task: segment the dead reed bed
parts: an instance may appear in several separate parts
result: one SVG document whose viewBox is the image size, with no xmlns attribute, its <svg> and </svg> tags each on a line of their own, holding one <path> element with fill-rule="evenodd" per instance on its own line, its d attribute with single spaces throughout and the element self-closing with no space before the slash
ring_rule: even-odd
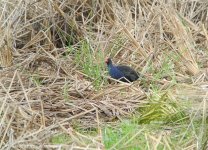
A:
<svg viewBox="0 0 208 150">
<path fill-rule="evenodd" d="M 0 5 L 0 59 L 2 70 L 0 70 L 0 145 L 1 149 L 56 149 L 60 148 L 67 149 L 104 149 L 101 130 L 101 123 L 110 122 L 124 116 L 129 116 L 146 102 L 146 96 L 152 92 L 148 85 L 153 82 L 163 89 L 169 86 L 169 80 L 172 76 L 168 74 L 162 74 L 160 78 L 155 79 L 154 74 L 160 71 L 165 61 L 170 60 L 175 65 L 171 67 L 175 74 L 176 82 L 190 85 L 207 85 L 207 77 L 208 17 L 208 1 L 162 1 L 158 0 L 126 1 L 101 0 L 97 1 L 87 0 L 83 1 L 79 0 L 59 0 L 55 1 L 45 0 L 1 0 Z M 84 72 L 80 62 L 88 63 L 85 54 L 82 41 L 85 41 L 90 49 L 90 55 L 93 63 L 99 66 L 104 65 L 103 57 L 111 55 L 114 61 L 132 66 L 144 74 L 146 91 L 140 86 L 142 82 L 138 81 L 133 84 L 110 84 L 102 82 L 106 78 L 106 71 L 102 68 L 100 73 L 101 81 L 99 88 L 95 88 L 94 83 L 98 79 Z M 59 145 L 51 144 L 50 137 L 61 133 L 65 133 L 71 136 L 72 140 L 66 145 Z M 99 131 L 99 135 L 95 137 L 88 137 L 74 130 L 73 125 L 79 126 L 84 129 L 93 128 Z M 176 89 L 176 95 L 180 96 Z M 152 69 L 148 68 L 151 63 Z M 80 53 L 80 57 L 75 56 Z"/>
</svg>

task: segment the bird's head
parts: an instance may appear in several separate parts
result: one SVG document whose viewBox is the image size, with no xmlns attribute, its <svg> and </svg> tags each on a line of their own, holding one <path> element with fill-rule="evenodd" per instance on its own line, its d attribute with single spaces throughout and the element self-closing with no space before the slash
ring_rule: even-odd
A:
<svg viewBox="0 0 208 150">
<path fill-rule="evenodd" d="M 107 57 L 109 58 L 106 58 L 105 62 L 107 65 L 111 65 L 112 63 L 111 58 Z"/>
</svg>

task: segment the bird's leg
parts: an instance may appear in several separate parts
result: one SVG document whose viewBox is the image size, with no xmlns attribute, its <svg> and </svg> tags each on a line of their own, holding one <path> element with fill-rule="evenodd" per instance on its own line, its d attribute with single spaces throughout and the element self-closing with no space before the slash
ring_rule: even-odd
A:
<svg viewBox="0 0 208 150">
<path fill-rule="evenodd" d="M 119 77 L 119 80 L 123 79 L 127 81 L 129 83 L 131 82 L 126 78 L 125 77 L 121 77 L 120 79 Z"/>
</svg>

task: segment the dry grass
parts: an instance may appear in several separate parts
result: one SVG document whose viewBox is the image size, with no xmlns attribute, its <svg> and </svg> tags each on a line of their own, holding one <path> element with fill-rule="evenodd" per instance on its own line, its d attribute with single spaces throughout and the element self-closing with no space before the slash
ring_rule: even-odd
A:
<svg viewBox="0 0 208 150">
<path fill-rule="evenodd" d="M 60 145 L 52 145 L 49 140 L 51 136 L 61 133 L 67 133 L 73 140 L 67 145 L 61 145 L 62 149 L 104 149 L 101 130 L 101 124 L 125 116 L 129 116 L 147 102 L 146 97 L 152 91 L 149 85 L 154 83 L 162 90 L 166 90 L 171 84 L 172 75 L 166 74 L 157 78 L 153 75 L 160 71 L 167 58 L 175 65 L 171 68 L 174 72 L 176 82 L 185 85 L 182 91 L 178 85 L 172 89 L 175 98 L 188 95 L 185 86 L 195 96 L 201 92 L 203 96 L 198 97 L 198 101 L 206 99 L 207 72 L 208 22 L 208 1 L 170 1 L 166 2 L 157 0 L 125 1 L 102 0 L 98 1 L 85 0 L 69 1 L 60 0 L 54 1 L 40 0 L 22 1 L 14 0 L 1 0 L 0 5 L 0 60 L 2 69 L 0 73 L 0 145 L 1 149 L 59 149 Z M 139 80 L 133 84 L 108 84 L 101 82 L 99 89 L 94 87 L 94 83 L 97 79 L 82 71 L 82 66 L 75 60 L 77 52 L 82 50 L 82 41 L 86 41 L 91 50 L 91 56 L 95 64 L 103 64 L 103 58 L 110 55 L 116 63 L 129 64 L 144 74 L 146 85 L 142 89 Z M 99 134 L 95 137 L 88 137 L 78 132 L 73 129 L 73 121 L 84 129 L 96 128 Z M 105 72 L 100 72 L 103 79 L 107 78 Z M 86 56 L 81 55 L 80 61 L 84 61 Z M 102 57 L 97 56 L 100 52 Z M 71 52 L 67 46 L 71 47 Z"/>
</svg>

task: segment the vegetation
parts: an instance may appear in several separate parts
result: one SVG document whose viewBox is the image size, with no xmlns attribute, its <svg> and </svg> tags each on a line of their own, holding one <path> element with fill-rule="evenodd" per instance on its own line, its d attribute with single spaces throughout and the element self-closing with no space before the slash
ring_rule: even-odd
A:
<svg viewBox="0 0 208 150">
<path fill-rule="evenodd" d="M 208 139 L 207 118 L 207 101 L 208 80 L 207 76 L 208 46 L 208 1 L 189 1 L 183 0 L 179 1 L 143 0 L 138 1 L 106 0 L 95 1 L 91 0 L 47 1 L 28 1 L 8 0 L 0 2 L 0 62 L 1 66 L 0 75 L 0 149 L 108 149 L 112 150 L 117 149 L 141 150 L 158 149 L 208 149 L 207 143 Z M 109 78 L 105 62 L 105 57 L 111 57 L 115 64 L 124 64 L 130 66 L 142 74 L 140 79 L 131 84 L 116 82 Z"/>
</svg>

